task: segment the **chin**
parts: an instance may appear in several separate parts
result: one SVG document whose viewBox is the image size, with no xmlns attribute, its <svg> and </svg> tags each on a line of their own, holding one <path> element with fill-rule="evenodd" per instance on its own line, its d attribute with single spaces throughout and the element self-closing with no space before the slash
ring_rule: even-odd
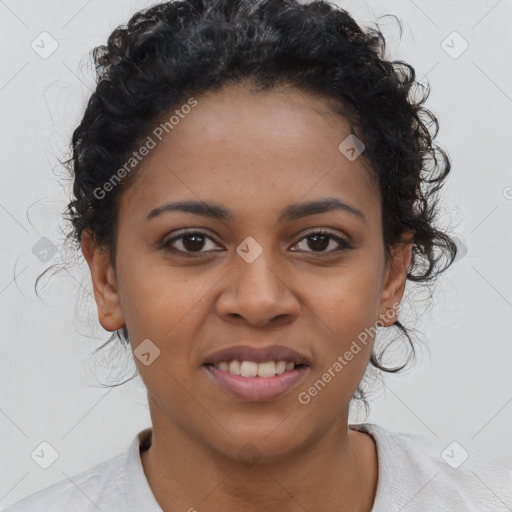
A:
<svg viewBox="0 0 512 512">
<path fill-rule="evenodd" d="M 308 439 L 313 439 L 313 432 L 310 437 L 293 426 L 293 432 L 290 431 L 290 425 L 283 426 L 282 417 L 280 420 L 271 422 L 261 422 L 257 425 L 249 425 L 242 427 L 239 422 L 237 426 L 226 425 L 226 429 L 232 436 L 224 435 L 220 438 L 207 440 L 208 444 L 225 457 L 250 463 L 256 461 L 277 462 L 280 458 L 289 457 L 293 452 L 298 451 L 308 444 Z"/>
</svg>

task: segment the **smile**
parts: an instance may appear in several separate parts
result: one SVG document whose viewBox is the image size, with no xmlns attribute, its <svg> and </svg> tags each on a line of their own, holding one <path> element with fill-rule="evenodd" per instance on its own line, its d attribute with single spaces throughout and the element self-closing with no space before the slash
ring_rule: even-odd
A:
<svg viewBox="0 0 512 512">
<path fill-rule="evenodd" d="M 266 401 L 279 398 L 289 393 L 302 382 L 309 371 L 309 366 L 285 361 L 273 361 L 258 363 L 251 361 L 241 361 L 235 360 L 228 362 L 220 362 L 216 364 L 206 364 L 202 366 L 215 384 L 232 396 L 245 401 Z"/>
</svg>

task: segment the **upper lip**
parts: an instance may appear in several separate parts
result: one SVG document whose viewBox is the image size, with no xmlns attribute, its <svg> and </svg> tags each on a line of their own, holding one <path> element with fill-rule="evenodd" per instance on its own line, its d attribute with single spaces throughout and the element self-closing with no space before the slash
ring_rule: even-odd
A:
<svg viewBox="0 0 512 512">
<path fill-rule="evenodd" d="M 252 361 L 258 363 L 262 363 L 272 361 L 283 361 L 292 362 L 296 364 L 301 364 L 310 365 L 309 359 L 305 356 L 290 348 L 282 345 L 274 345 L 256 348 L 245 345 L 239 345 L 226 348 L 215 352 L 204 358 L 203 364 L 217 364 L 221 362 L 227 362 L 235 360 L 242 361 Z"/>
</svg>

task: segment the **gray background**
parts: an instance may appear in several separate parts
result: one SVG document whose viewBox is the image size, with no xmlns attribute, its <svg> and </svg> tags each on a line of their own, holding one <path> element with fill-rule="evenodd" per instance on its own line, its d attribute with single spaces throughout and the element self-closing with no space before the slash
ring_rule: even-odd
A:
<svg viewBox="0 0 512 512">
<path fill-rule="evenodd" d="M 98 325 L 87 266 L 79 258 L 75 266 L 47 281 L 40 302 L 32 290 L 36 276 L 51 263 L 59 261 L 64 225 L 60 216 L 69 199 L 59 180 L 64 171 L 56 159 L 65 155 L 67 144 L 85 106 L 93 80 L 87 53 L 96 45 L 104 43 L 108 34 L 137 10 L 154 2 L 117 0 L 53 1 L 0 0 L 0 106 L 1 110 L 0 193 L 0 315 L 1 321 L 0 400 L 0 506 L 4 507 L 33 492 L 125 451 L 136 432 L 150 424 L 145 388 L 139 378 L 120 388 L 104 388 L 99 384 L 129 377 L 136 367 L 119 349 L 90 355 L 109 334 Z M 512 390 L 510 322 L 512 310 L 512 273 L 510 269 L 512 201 L 512 174 L 509 156 L 510 118 L 512 111 L 512 1 L 339 1 L 364 26 L 386 12 L 397 15 L 405 25 L 401 42 L 396 25 L 384 18 L 381 25 L 387 36 L 390 58 L 404 60 L 414 65 L 419 79 L 433 88 L 427 105 L 441 120 L 438 141 L 450 154 L 454 168 L 444 191 L 443 221 L 468 252 L 442 277 L 430 308 L 420 306 L 428 296 L 407 286 L 409 300 L 419 301 L 420 321 L 415 324 L 425 345 L 418 348 L 418 361 L 414 369 L 375 384 L 370 420 L 391 430 L 420 433 L 459 443 L 470 453 L 475 449 L 504 464 L 512 467 L 512 444 L 509 439 L 512 421 Z M 45 440 L 58 451 L 58 459 L 45 471 L 29 455 Z M 45 30 L 59 43 L 55 52 L 43 59 L 30 45 Z M 46 264 L 40 243 L 45 236 L 58 250 Z M 451 34 L 455 31 L 469 43 L 468 49 L 459 56 L 462 41 Z M 354 411 L 353 422 L 366 420 Z M 39 42 L 41 52 L 52 48 Z M 447 44 L 451 46 L 452 57 L 445 50 Z"/>
</svg>

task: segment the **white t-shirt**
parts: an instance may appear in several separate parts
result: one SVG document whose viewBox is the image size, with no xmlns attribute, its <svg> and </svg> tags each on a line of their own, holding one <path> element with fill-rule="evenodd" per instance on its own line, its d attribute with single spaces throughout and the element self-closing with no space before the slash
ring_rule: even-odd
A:
<svg viewBox="0 0 512 512">
<path fill-rule="evenodd" d="M 468 454 L 462 446 L 423 435 L 391 432 L 374 423 L 351 424 L 351 428 L 369 433 L 376 441 L 379 473 L 376 496 L 372 512 L 483 512 L 512 511 L 512 470 L 488 459 L 481 454 L 473 451 Z M 146 428 L 135 436 L 127 452 L 103 462 L 83 472 L 38 491 L 7 508 L 6 512 L 162 512 L 146 479 L 140 456 L 140 450 L 146 449 L 151 441 L 152 428 Z"/>
</svg>

